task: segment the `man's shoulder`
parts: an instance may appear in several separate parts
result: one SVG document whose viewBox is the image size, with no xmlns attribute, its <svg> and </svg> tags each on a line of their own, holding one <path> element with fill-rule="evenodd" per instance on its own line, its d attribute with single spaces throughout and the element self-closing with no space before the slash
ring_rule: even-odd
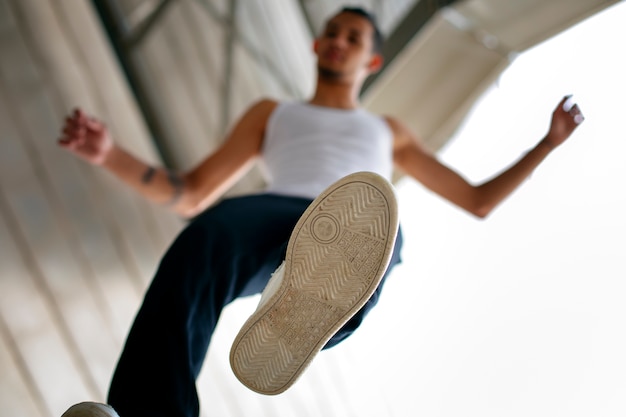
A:
<svg viewBox="0 0 626 417">
<path fill-rule="evenodd" d="M 264 111 L 268 111 L 270 112 L 274 110 L 280 103 L 279 101 L 271 98 L 261 98 L 252 104 L 251 109 L 252 110 Z"/>
<path fill-rule="evenodd" d="M 405 128 L 404 124 L 398 119 L 395 117 L 385 114 L 380 114 L 379 117 L 383 120 L 384 120 L 387 125 L 394 135 L 395 136 L 396 136 L 402 132 Z"/>
<path fill-rule="evenodd" d="M 380 117 L 391 127 L 397 126 L 401 124 L 398 119 L 394 117 L 387 114 L 380 114 L 379 117 Z"/>
<path fill-rule="evenodd" d="M 410 129 L 404 122 L 397 118 L 389 115 L 381 115 L 380 117 L 386 122 L 393 135 L 394 141 L 396 145 L 408 142 L 412 142 L 416 140 L 416 137 Z"/>
<path fill-rule="evenodd" d="M 257 125 L 263 128 L 271 115 L 280 102 L 273 99 L 263 98 L 252 103 L 247 109 L 240 119 L 240 123 Z"/>
</svg>

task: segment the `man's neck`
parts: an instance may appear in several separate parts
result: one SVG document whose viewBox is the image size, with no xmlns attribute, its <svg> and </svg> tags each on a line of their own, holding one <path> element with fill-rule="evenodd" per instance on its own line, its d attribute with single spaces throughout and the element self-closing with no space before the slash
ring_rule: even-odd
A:
<svg viewBox="0 0 626 417">
<path fill-rule="evenodd" d="M 335 83 L 330 83 L 318 79 L 318 81 L 314 95 L 309 101 L 310 104 L 327 107 L 342 109 L 354 109 L 360 107 L 360 103 L 358 97 L 358 92 L 360 87 L 352 84 Z"/>
</svg>

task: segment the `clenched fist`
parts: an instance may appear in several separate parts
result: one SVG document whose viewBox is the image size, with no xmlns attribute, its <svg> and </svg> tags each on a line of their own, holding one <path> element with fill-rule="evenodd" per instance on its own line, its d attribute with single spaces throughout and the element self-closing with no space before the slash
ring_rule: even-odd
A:
<svg viewBox="0 0 626 417">
<path fill-rule="evenodd" d="M 59 145 L 85 160 L 95 165 L 102 165 L 115 145 L 105 125 L 101 122 L 87 115 L 80 109 L 76 109 L 72 114 L 65 119 L 61 137 L 58 141 Z"/>
</svg>

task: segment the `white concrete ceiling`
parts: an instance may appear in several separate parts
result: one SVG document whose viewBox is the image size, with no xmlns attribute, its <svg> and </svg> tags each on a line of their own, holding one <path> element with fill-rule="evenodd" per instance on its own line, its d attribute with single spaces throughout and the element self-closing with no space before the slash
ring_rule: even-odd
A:
<svg viewBox="0 0 626 417">
<path fill-rule="evenodd" d="M 518 54 L 607 7 L 616 1 L 596 0 L 525 0 L 521 1 L 481 0 L 469 0 L 456 3 L 435 16 L 379 79 L 365 97 L 365 105 L 374 111 L 388 113 L 404 119 L 426 142 L 432 150 L 439 149 L 451 136 L 476 100 L 483 92 L 515 58 Z"/>
</svg>

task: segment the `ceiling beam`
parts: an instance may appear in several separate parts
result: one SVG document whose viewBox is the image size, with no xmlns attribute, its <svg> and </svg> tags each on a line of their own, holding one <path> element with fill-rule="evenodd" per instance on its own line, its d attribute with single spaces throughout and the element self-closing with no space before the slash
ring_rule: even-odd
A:
<svg viewBox="0 0 626 417">
<path fill-rule="evenodd" d="M 364 95 L 367 91 L 385 71 L 394 60 L 401 52 L 414 38 L 435 14 L 443 8 L 448 6 L 458 0 L 417 0 L 414 6 L 404 17 L 401 21 L 387 38 L 383 46 L 382 52 L 384 59 L 383 65 L 379 72 L 371 75 L 366 81 L 361 91 L 361 95 Z"/>
<path fill-rule="evenodd" d="M 116 0 L 93 0 L 94 5 L 99 14 L 127 80 L 130 88 L 133 93 L 157 151 L 164 165 L 168 167 L 174 167 L 174 159 L 168 150 L 165 129 L 157 112 L 142 81 L 142 63 L 134 57 L 133 51 L 138 41 L 144 38 L 162 16 L 170 3 L 170 0 L 163 0 L 149 16 L 141 32 L 132 32 L 123 13 Z M 129 33 L 136 33 L 136 41 L 129 43 Z"/>
<path fill-rule="evenodd" d="M 164 14 L 170 4 L 172 4 L 172 0 L 162 0 L 135 28 L 131 28 L 125 35 L 125 41 L 126 47 L 131 48 L 139 44 L 145 37 Z"/>
<path fill-rule="evenodd" d="M 283 72 L 278 65 L 274 64 L 274 61 L 269 59 L 265 54 L 254 47 L 241 31 L 235 30 L 233 33 L 234 39 L 240 43 L 243 48 L 255 62 L 265 68 L 268 72 L 286 93 L 293 94 L 294 92 L 293 86 L 287 82 L 288 78 Z M 207 0 L 197 0 L 211 18 L 223 26 L 230 26 L 230 22 L 228 17 L 221 16 L 216 7 Z"/>
</svg>

